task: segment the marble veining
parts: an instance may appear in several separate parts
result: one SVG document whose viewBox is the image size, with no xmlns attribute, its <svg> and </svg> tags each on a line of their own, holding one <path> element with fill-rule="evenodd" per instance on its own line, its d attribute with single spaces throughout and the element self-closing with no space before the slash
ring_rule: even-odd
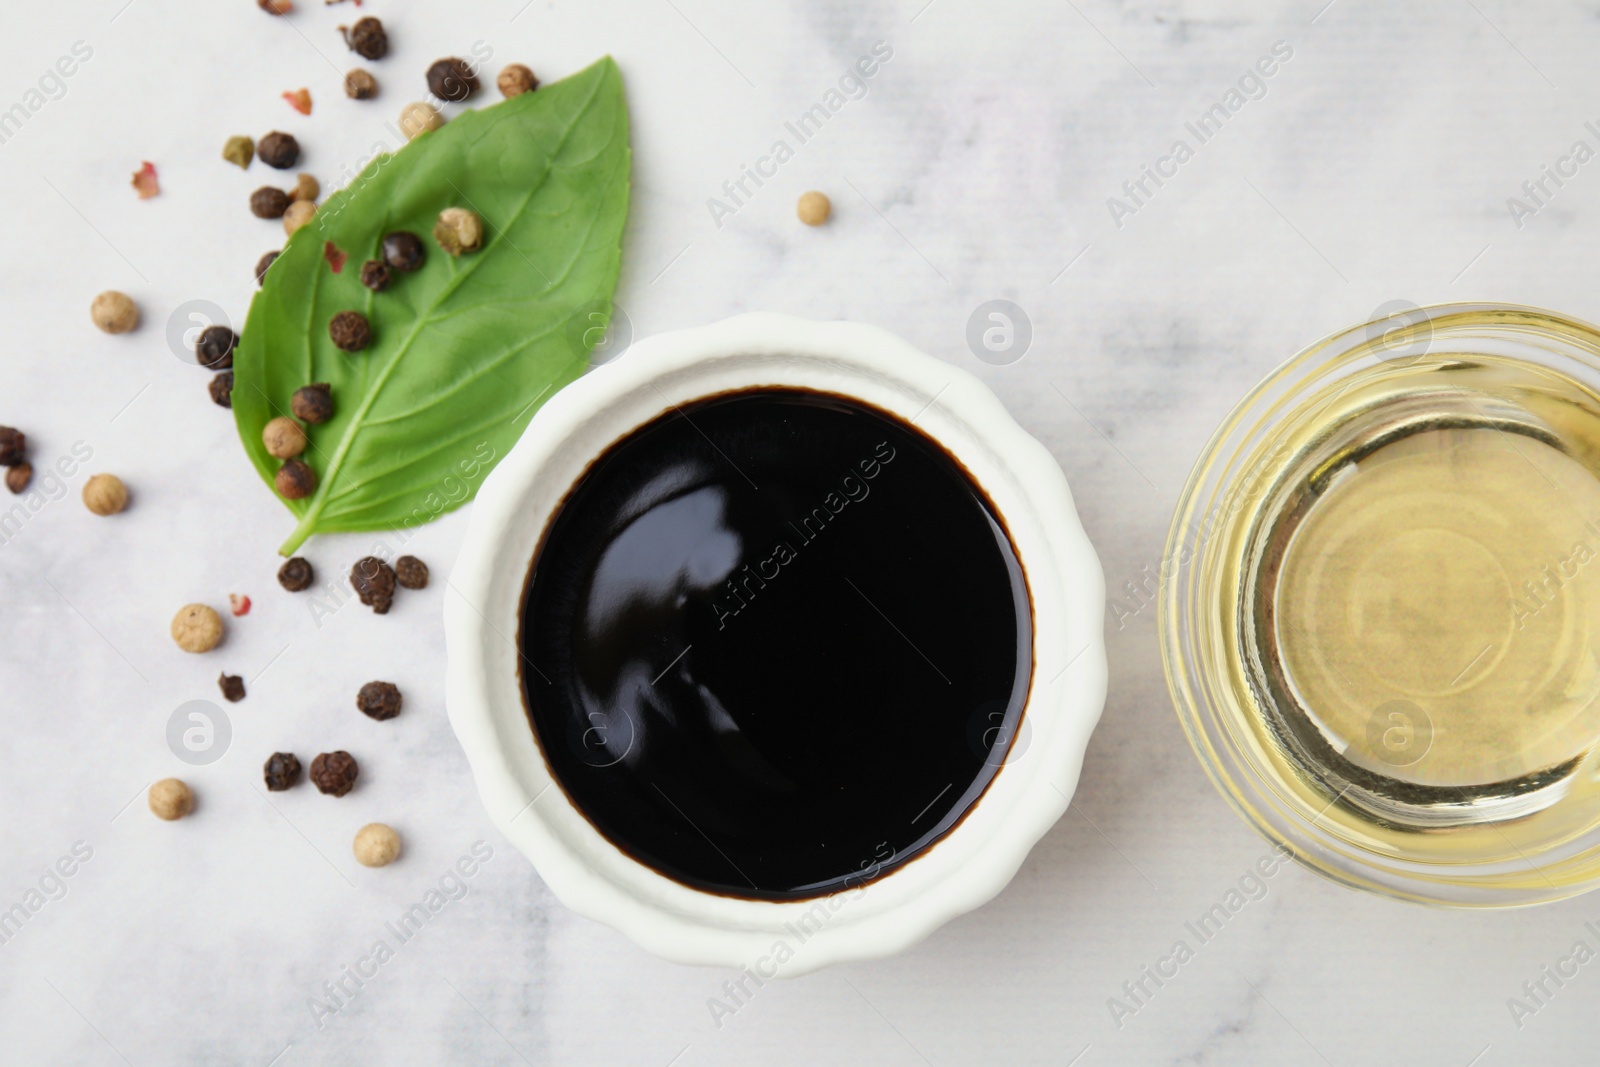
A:
<svg viewBox="0 0 1600 1067">
<path fill-rule="evenodd" d="M 1392 301 L 1508 300 L 1594 318 L 1600 166 L 1584 165 L 1531 217 L 1507 207 L 1597 116 L 1593 6 L 1449 0 L 1077 0 L 1070 4 L 958 0 L 745 4 L 714 0 L 365 5 L 390 23 L 394 46 L 370 106 L 342 98 L 344 8 L 305 0 L 290 20 L 272 20 L 251 5 L 98 0 L 37 7 L 0 41 L 0 188 L 10 209 L 0 236 L 0 422 L 27 430 L 38 466 L 86 447 L 92 458 L 0 532 L 0 933 L 0 1060 L 9 1063 L 733 1064 L 868 1061 L 892 1064 L 1563 1064 L 1589 1061 L 1600 966 L 1584 965 L 1532 1015 L 1507 1008 L 1600 919 L 1595 899 L 1495 915 L 1432 911 L 1371 899 L 1285 867 L 1132 1016 L 1118 1020 L 1107 1004 L 1267 851 L 1215 793 L 1188 752 L 1161 681 L 1153 608 L 1107 614 L 1111 691 L 1073 806 L 1001 896 L 898 957 L 743 990 L 728 1015 L 734 973 L 677 968 L 565 910 L 489 824 L 443 714 L 441 605 L 463 515 L 417 530 L 404 546 L 430 563 L 437 582 L 378 619 L 356 604 L 315 615 L 272 582 L 287 515 L 257 481 L 199 373 L 167 348 L 167 317 L 186 300 L 211 300 L 239 324 L 254 290 L 251 265 L 283 235 L 245 212 L 246 196 L 276 172 L 238 171 L 216 157 L 227 135 L 292 129 L 325 186 L 369 151 L 437 56 L 479 42 L 554 79 L 609 51 L 623 69 L 633 121 L 634 196 L 617 301 L 638 337 L 755 308 L 874 322 L 982 378 L 1064 467 L 1115 599 L 1160 563 L 1169 515 L 1194 456 L 1243 391 L 1296 350 Z M 894 58 L 720 226 L 706 205 L 878 41 Z M 1118 220 L 1108 205 L 1280 40 L 1294 55 L 1180 167 Z M 184 700 L 213 697 L 219 668 L 250 679 L 224 759 L 184 768 L 164 744 L 166 718 Z M 348 798 L 258 793 L 260 761 L 280 747 L 308 756 L 342 746 L 362 760 L 362 783 Z M 215 654 L 185 658 L 165 633 L 178 604 L 247 592 L 257 606 Z M 985 360 L 968 344 L 969 317 L 993 298 L 1014 302 L 1032 326 L 1028 350 Z M 365 871 L 348 854 L 353 830 L 373 819 L 395 824 L 408 848 L 393 868 Z M 142 807 L 147 782 L 178 773 L 194 784 L 201 807 L 185 822 L 159 825 Z M 106 287 L 135 295 L 146 324 L 126 339 L 95 333 L 86 307 Z M 121 474 L 135 503 L 114 521 L 93 519 L 76 499 L 87 472 Z M 405 689 L 405 713 L 375 724 L 351 708 L 356 688 L 376 677 Z M 323 579 L 334 578 L 381 538 L 342 534 L 308 546 Z M 793 219 L 796 196 L 813 187 L 833 197 L 834 220 L 814 231 Z M 448 901 L 403 941 L 387 927 L 433 892 Z M 127 177 L 146 158 L 160 167 L 163 195 L 137 202 Z M 93 53 L 68 80 L 39 80 L 80 40 Z M 471 878 L 440 884 L 478 841 L 494 853 Z M 317 103 L 309 120 L 290 113 L 277 94 L 305 84 Z"/>
</svg>

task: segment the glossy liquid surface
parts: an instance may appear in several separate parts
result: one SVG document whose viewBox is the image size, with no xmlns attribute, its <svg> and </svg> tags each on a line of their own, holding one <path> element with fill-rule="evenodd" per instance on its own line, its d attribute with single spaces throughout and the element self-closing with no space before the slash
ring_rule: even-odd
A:
<svg viewBox="0 0 1600 1067">
<path fill-rule="evenodd" d="M 1523 778 L 1581 755 L 1600 739 L 1600 584 L 1589 568 L 1600 542 L 1600 481 L 1577 461 L 1537 439 L 1492 428 L 1449 428 L 1408 435 L 1344 469 L 1302 521 L 1285 558 L 1279 597 L 1279 639 L 1296 691 L 1330 736 L 1341 739 L 1346 757 L 1369 771 L 1425 786 L 1474 786 Z"/>
<path fill-rule="evenodd" d="M 1488 355 L 1441 356 L 1379 363 L 1304 401 L 1305 420 L 1286 419 L 1283 439 L 1270 452 L 1282 469 L 1260 476 L 1261 499 L 1238 511 L 1253 537 L 1243 584 L 1246 626 L 1235 669 L 1252 680 L 1271 745 L 1264 748 L 1286 791 L 1306 783 L 1317 819 L 1376 851 L 1434 861 L 1532 863 L 1530 857 L 1588 831 L 1600 814 L 1600 578 L 1600 398 L 1557 371 Z"/>
<path fill-rule="evenodd" d="M 874 409 L 827 394 L 760 389 L 714 399 L 670 413 L 629 436 L 596 461 L 560 509 L 536 556 L 522 622 L 523 678 L 533 727 L 560 785 L 603 835 L 642 863 L 696 888 L 745 897 L 792 900 L 855 887 L 911 858 L 957 824 L 1008 756 L 1026 698 L 1032 663 L 1031 615 L 1021 565 L 985 498 L 955 462 L 919 431 Z"/>
</svg>

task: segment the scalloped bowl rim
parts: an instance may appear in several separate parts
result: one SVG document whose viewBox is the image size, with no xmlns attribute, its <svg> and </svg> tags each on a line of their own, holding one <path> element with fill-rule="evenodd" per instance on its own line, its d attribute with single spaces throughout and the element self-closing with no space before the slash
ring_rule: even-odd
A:
<svg viewBox="0 0 1600 1067">
<path fill-rule="evenodd" d="M 555 895 L 571 909 L 620 931 L 657 956 L 680 963 L 765 969 L 780 942 L 789 944 L 774 972 L 793 977 L 833 963 L 892 955 L 997 894 L 1069 804 L 1105 694 L 1104 582 L 1100 564 L 1078 518 L 1064 474 L 1046 449 L 1019 427 L 984 383 L 875 326 L 757 313 L 647 338 L 558 392 L 534 416 L 524 434 L 481 485 L 445 596 L 448 713 L 492 821 L 528 857 Z M 1027 575 L 1034 616 L 1034 677 L 1014 751 L 965 818 L 942 839 L 876 881 L 831 897 L 781 902 L 735 898 L 695 890 L 636 862 L 599 834 L 552 778 L 528 721 L 516 668 L 519 615 L 525 579 L 544 527 L 588 464 L 614 442 L 659 415 L 698 397 L 765 386 L 796 386 L 853 396 L 910 420 L 959 459 L 1001 512 Z"/>
</svg>

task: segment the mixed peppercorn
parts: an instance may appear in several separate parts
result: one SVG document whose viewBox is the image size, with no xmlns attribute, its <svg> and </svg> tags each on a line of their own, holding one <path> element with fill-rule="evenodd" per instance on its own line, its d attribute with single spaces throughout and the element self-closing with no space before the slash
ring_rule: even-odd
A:
<svg viewBox="0 0 1600 1067">
<path fill-rule="evenodd" d="M 266 787 L 270 791 L 285 791 L 297 784 L 302 772 L 302 765 L 293 753 L 275 752 L 268 759 L 263 768 Z"/>
<path fill-rule="evenodd" d="M 385 560 L 374 556 L 367 556 L 357 561 L 350 571 L 350 582 L 362 604 L 371 607 L 375 614 L 385 614 L 390 610 L 397 582 L 395 571 Z"/>
<path fill-rule="evenodd" d="M 311 445 L 306 428 L 326 423 L 336 415 L 331 383 L 314 381 L 294 390 L 288 415 L 273 417 L 262 429 L 263 448 L 282 462 L 273 483 L 285 499 L 301 499 L 316 492 L 317 475 L 301 458 Z M 338 750 L 317 754 L 306 773 L 295 753 L 273 752 L 262 768 L 267 790 L 290 790 L 305 776 L 324 794 L 343 797 L 355 787 L 360 766 L 349 751 Z M 443 126 L 437 102 L 462 103 L 482 89 L 475 66 L 455 56 L 436 60 L 425 72 L 431 100 L 406 106 L 400 124 L 409 138 Z M 351 569 L 349 580 L 361 602 L 380 614 L 389 612 L 398 589 L 421 590 L 429 585 L 429 568 L 409 554 L 390 562 L 377 556 L 362 557 Z M 417 233 L 397 231 L 381 235 L 376 256 L 360 262 L 359 281 L 369 292 L 382 293 L 427 263 L 428 249 Z M 290 190 L 264 184 L 249 196 L 249 209 L 258 218 L 280 220 L 289 236 L 312 219 L 321 190 L 315 177 L 301 172 Z M 241 337 L 225 323 L 204 328 L 194 342 L 195 362 L 213 373 L 207 390 L 215 405 L 231 408 L 235 378 L 233 367 Z M 227 138 L 220 153 L 226 162 L 247 170 L 257 161 L 280 172 L 296 168 L 303 154 L 295 136 L 275 129 L 257 139 L 242 135 Z M 197 602 L 181 608 L 170 624 L 173 641 L 186 652 L 205 653 L 217 648 L 226 637 L 222 614 Z M 448 207 L 438 215 L 431 234 L 442 252 L 459 257 L 484 246 L 484 220 L 466 207 Z M 90 314 L 96 327 L 109 334 L 127 333 L 139 327 L 140 309 L 128 295 L 110 290 L 95 297 Z M 400 836 L 388 825 L 373 823 L 360 828 L 352 845 L 356 860 L 367 866 L 384 866 L 400 855 Z M 343 352 L 360 353 L 374 342 L 373 324 L 366 313 L 352 309 L 334 313 L 327 325 L 330 341 Z M 33 471 L 27 459 L 27 438 L 21 431 L 0 425 L 0 464 L 11 492 L 24 492 Z M 161 819 L 179 819 L 195 810 L 194 792 L 179 779 L 165 779 L 149 787 L 148 805 Z M 380 19 L 365 16 L 341 31 L 350 50 L 370 62 L 388 55 L 389 37 Z M 128 506 L 128 488 L 113 474 L 90 477 L 82 492 L 86 506 L 97 515 L 113 515 Z M 389 681 L 363 684 L 355 698 L 359 712 L 379 722 L 397 717 L 403 705 L 400 689 Z M 297 556 L 281 564 L 276 577 L 284 590 L 301 593 L 316 583 L 315 569 L 308 560 Z M 540 83 L 529 68 L 516 63 L 502 69 L 495 83 L 506 98 L 533 91 Z M 345 94 L 356 101 L 378 96 L 378 79 L 358 66 L 344 76 Z M 228 703 L 245 699 L 245 678 L 224 672 L 217 677 L 218 689 Z M 254 266 L 255 281 L 262 286 L 281 251 L 263 253 Z M 280 17 L 293 10 L 292 0 L 256 0 L 267 14 Z M 310 115 L 310 93 L 299 89 L 283 94 L 299 112 Z M 341 272 L 346 254 L 329 244 L 324 255 L 334 273 Z M 231 596 L 235 617 L 248 611 L 249 597 Z"/>
<path fill-rule="evenodd" d="M 313 759 L 310 770 L 310 779 L 321 793 L 338 797 L 344 796 L 353 789 L 360 770 L 355 759 L 347 751 L 339 750 L 331 753 L 321 753 Z"/>
<path fill-rule="evenodd" d="M 381 721 L 391 719 L 398 715 L 401 709 L 402 698 L 399 689 L 391 683 L 383 681 L 374 681 L 366 684 L 359 691 L 356 702 L 360 711 L 372 719 Z"/>
<path fill-rule="evenodd" d="M 26 434 L 9 426 L 0 426 L 0 465 L 6 468 L 5 481 L 8 489 L 15 494 L 20 494 L 26 489 L 32 478 L 32 467 L 27 458 Z"/>
</svg>

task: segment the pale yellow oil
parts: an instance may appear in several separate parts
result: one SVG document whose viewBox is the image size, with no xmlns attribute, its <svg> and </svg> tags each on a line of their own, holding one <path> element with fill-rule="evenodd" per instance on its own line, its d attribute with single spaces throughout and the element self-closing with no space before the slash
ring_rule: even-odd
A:
<svg viewBox="0 0 1600 1067">
<path fill-rule="evenodd" d="M 1232 671 L 1257 692 L 1264 759 L 1302 806 L 1327 797 L 1326 816 L 1368 847 L 1435 861 L 1473 862 L 1540 851 L 1592 828 L 1600 819 L 1600 513 L 1600 405 L 1592 394 L 1554 371 L 1476 355 L 1379 366 L 1284 420 L 1285 437 L 1264 450 L 1258 497 L 1237 508 L 1245 547 Z"/>
<path fill-rule="evenodd" d="M 1600 566 L 1590 567 L 1600 552 L 1600 480 L 1560 452 L 1542 443 L 1494 429 L 1441 429 L 1409 436 L 1352 465 L 1330 485 L 1287 546 L 1278 598 L 1279 638 L 1295 688 L 1329 733 L 1345 742 L 1345 756 L 1370 770 L 1424 784 L 1471 785 L 1514 779 L 1556 764 L 1595 744 L 1600 724 Z M 1408 704 L 1427 716 L 1413 725 L 1389 716 L 1407 712 Z"/>
</svg>

